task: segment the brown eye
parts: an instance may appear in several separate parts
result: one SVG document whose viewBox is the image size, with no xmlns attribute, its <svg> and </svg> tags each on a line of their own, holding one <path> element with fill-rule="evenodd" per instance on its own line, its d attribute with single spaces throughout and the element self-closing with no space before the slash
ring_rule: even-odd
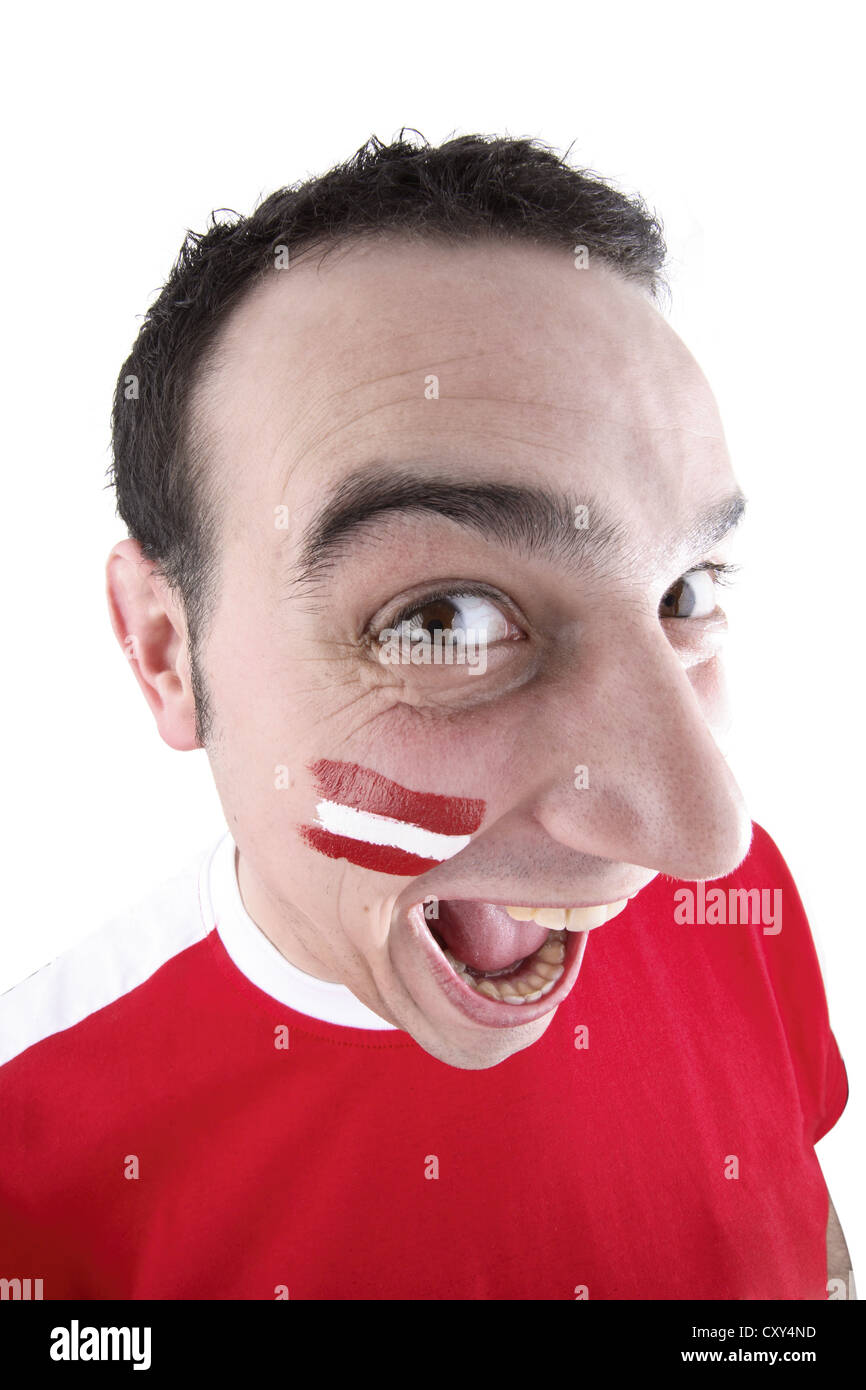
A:
<svg viewBox="0 0 866 1390">
<path fill-rule="evenodd" d="M 667 592 L 661 600 L 660 613 L 661 618 L 695 618 L 708 617 L 715 611 L 717 604 L 714 579 L 711 570 L 695 570 L 681 577 Z"/>
<path fill-rule="evenodd" d="M 431 633 L 438 631 L 451 630 L 455 625 L 455 620 L 458 616 L 456 607 L 447 600 L 435 600 L 417 609 L 409 621 L 412 629 L 421 628 Z"/>
<path fill-rule="evenodd" d="M 519 628 L 509 620 L 498 606 L 484 596 L 467 594 L 436 595 L 406 610 L 396 618 L 394 626 L 410 631 L 422 630 L 435 637 L 436 632 L 462 631 L 474 640 L 489 645 L 506 640 L 520 638 L 522 634 Z"/>
</svg>

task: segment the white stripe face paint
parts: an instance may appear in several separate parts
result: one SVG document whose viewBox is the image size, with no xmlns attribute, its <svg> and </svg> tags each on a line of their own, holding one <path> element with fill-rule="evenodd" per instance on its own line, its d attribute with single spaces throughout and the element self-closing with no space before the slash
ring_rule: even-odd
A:
<svg viewBox="0 0 866 1390">
<path fill-rule="evenodd" d="M 470 843 L 471 835 L 449 835 L 433 832 L 411 824 L 371 813 L 331 801 L 323 800 L 317 804 L 318 824 L 331 833 L 374 845 L 397 848 L 426 859 L 444 860 L 452 857 Z"/>
</svg>

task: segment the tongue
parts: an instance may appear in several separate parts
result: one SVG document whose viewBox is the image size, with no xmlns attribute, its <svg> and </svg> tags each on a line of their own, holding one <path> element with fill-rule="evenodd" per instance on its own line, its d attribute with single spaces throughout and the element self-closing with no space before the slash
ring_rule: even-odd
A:
<svg viewBox="0 0 866 1390">
<path fill-rule="evenodd" d="M 503 907 L 472 901 L 439 901 L 439 918 L 434 924 L 449 949 L 456 958 L 476 971 L 489 972 L 503 970 L 531 954 L 541 946 L 549 934 L 547 928 L 533 921 L 519 922 L 511 918 Z"/>
</svg>

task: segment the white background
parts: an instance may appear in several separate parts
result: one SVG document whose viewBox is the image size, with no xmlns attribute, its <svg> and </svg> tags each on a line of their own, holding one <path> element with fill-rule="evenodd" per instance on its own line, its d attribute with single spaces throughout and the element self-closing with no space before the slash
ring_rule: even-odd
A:
<svg viewBox="0 0 866 1390">
<path fill-rule="evenodd" d="M 219 834 L 224 824 L 204 751 L 181 755 L 164 746 L 107 622 L 103 564 L 122 529 L 105 486 L 113 380 L 188 228 L 202 229 L 212 207 L 249 211 L 260 196 L 348 157 L 373 133 L 387 140 L 411 125 L 435 143 L 460 132 L 537 136 L 646 199 L 662 214 L 673 259 L 671 320 L 703 365 L 719 399 L 738 478 L 750 501 L 740 580 L 732 596 L 731 686 L 739 717 L 731 757 L 753 813 L 784 851 L 807 907 L 853 1095 L 843 1118 L 817 1150 L 861 1280 L 866 1286 L 866 1220 L 862 1188 L 864 901 L 862 683 L 863 374 L 864 252 L 862 37 L 854 3 L 646 3 L 480 6 L 466 4 L 323 6 L 179 4 L 42 6 L 11 24 L 2 85 L 3 133 L 4 560 L 5 907 L 0 938 L 0 990 L 9 986 L 140 896 Z"/>
</svg>

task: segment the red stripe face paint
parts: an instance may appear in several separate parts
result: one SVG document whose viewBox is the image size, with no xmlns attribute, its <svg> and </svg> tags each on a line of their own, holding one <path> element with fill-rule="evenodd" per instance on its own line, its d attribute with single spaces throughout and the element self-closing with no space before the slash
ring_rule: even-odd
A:
<svg viewBox="0 0 866 1390">
<path fill-rule="evenodd" d="M 362 867 L 403 876 L 415 876 L 461 851 L 481 824 L 485 808 L 483 800 L 414 791 L 357 764 L 322 759 L 310 766 L 321 796 L 314 825 L 301 827 L 301 835 L 309 846 L 333 858 L 343 858 Z"/>
</svg>

